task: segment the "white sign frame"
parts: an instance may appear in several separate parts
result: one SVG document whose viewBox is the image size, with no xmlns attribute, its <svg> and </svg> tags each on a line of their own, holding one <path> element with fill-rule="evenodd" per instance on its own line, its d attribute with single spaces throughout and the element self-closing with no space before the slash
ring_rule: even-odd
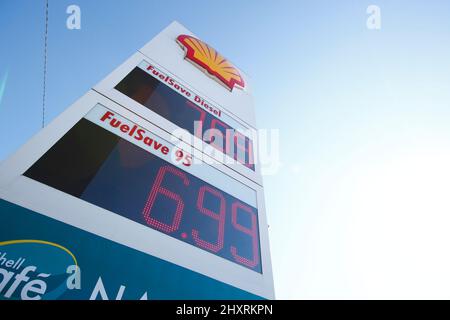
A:
<svg viewBox="0 0 450 320">
<path fill-rule="evenodd" d="M 73 226 L 137 250 L 173 263 L 267 299 L 274 299 L 273 279 L 263 189 L 264 188 L 221 164 L 209 164 L 215 168 L 250 187 L 256 191 L 259 225 L 261 261 L 263 273 L 262 274 L 210 253 L 121 216 L 26 177 L 22 174 L 31 166 L 96 105 L 100 104 L 164 139 L 171 142 L 170 135 L 165 131 L 95 91 L 91 90 L 77 101 L 0 165 L 0 198 Z M 146 243 L 160 243 L 160 247 L 144 245 Z"/>
</svg>

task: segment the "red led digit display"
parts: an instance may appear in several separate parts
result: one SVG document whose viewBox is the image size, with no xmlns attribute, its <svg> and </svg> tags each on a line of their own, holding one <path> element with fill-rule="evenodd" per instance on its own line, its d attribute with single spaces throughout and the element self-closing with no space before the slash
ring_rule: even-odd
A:
<svg viewBox="0 0 450 320">
<path fill-rule="evenodd" d="M 172 89 L 164 83 L 158 80 L 139 67 L 135 67 L 123 80 L 116 85 L 115 89 L 126 95 L 137 102 L 168 120 L 181 128 L 188 130 L 190 133 L 241 163 L 252 170 L 255 171 L 252 143 L 251 139 L 239 133 L 238 131 L 191 101 L 180 92 Z M 215 139 L 211 139 L 211 134 L 207 134 L 209 129 L 216 129 L 222 133 L 223 141 L 220 142 Z M 193 125 L 196 121 L 201 123 L 201 127 Z M 226 133 L 225 129 L 230 129 L 234 134 Z"/>
<path fill-rule="evenodd" d="M 184 203 L 181 196 L 161 186 L 162 180 L 167 172 L 169 172 L 177 176 L 182 180 L 184 185 L 189 185 L 189 181 L 186 176 L 186 174 L 172 166 L 167 165 L 160 168 L 153 183 L 152 188 L 143 210 L 143 216 L 148 225 L 166 233 L 171 233 L 178 230 L 183 212 L 184 207 Z M 173 220 L 171 224 L 166 224 L 157 220 L 150 215 L 158 193 L 176 202 L 176 207 Z M 168 212 L 164 213 L 168 215 Z"/>
<path fill-rule="evenodd" d="M 206 185 L 205 185 L 200 188 L 198 195 L 197 207 L 200 212 L 216 220 L 218 225 L 217 238 L 218 236 L 216 243 L 211 243 L 207 241 L 200 239 L 199 232 L 196 228 L 192 230 L 192 235 L 194 240 L 197 245 L 210 251 L 217 252 L 223 248 L 224 242 L 224 232 L 226 213 L 226 202 L 225 198 L 221 192 Z M 216 213 L 209 209 L 204 206 L 205 191 L 212 195 L 218 198 L 220 202 L 219 209 L 219 213 Z"/>
<path fill-rule="evenodd" d="M 252 245 L 253 257 L 250 259 L 242 256 L 237 253 L 237 246 L 231 246 L 231 251 L 234 258 L 239 262 L 251 268 L 255 267 L 259 263 L 258 250 L 258 233 L 257 218 L 252 208 L 246 205 L 241 202 L 234 202 L 232 205 L 232 223 L 235 228 L 240 231 L 250 236 L 252 240 Z M 251 228 L 248 228 L 238 223 L 238 209 L 243 212 L 246 212 L 251 218 Z"/>
<path fill-rule="evenodd" d="M 259 238 L 258 211 L 255 207 L 156 156 L 102 128 L 86 119 L 82 119 L 32 166 L 23 175 L 55 188 L 184 242 L 262 274 Z M 175 154 L 178 159 L 186 159 L 186 154 Z M 160 244 L 148 243 L 149 247 Z"/>
</svg>

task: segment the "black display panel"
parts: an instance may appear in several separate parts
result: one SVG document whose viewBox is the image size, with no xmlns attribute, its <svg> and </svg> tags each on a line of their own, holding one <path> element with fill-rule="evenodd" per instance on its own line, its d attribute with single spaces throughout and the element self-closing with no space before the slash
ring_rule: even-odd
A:
<svg viewBox="0 0 450 320">
<path fill-rule="evenodd" d="M 193 135 L 201 139 L 215 148 L 254 171 L 255 171 L 252 140 L 230 126 L 188 99 L 178 92 L 173 90 L 169 86 L 155 78 L 139 67 L 135 67 L 123 80 L 116 85 L 115 89 L 126 95 L 137 102 L 178 126 L 189 131 Z M 219 143 L 217 138 L 206 133 L 207 129 L 217 129 L 221 134 Z M 195 121 L 201 122 L 201 126 L 195 127 Z"/>
<path fill-rule="evenodd" d="M 186 172 L 166 161 L 117 136 L 86 119 L 82 119 L 71 129 L 31 167 L 23 175 L 67 193 L 144 225 L 262 274 L 259 237 L 258 210 L 254 207 Z M 159 243 L 148 243 L 150 247 Z"/>
</svg>

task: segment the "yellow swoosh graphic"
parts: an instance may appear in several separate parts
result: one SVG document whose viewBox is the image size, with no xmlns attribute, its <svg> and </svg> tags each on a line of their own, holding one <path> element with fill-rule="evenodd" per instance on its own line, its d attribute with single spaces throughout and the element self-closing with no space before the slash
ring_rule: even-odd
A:
<svg viewBox="0 0 450 320">
<path fill-rule="evenodd" d="M 78 270 L 78 264 L 76 258 L 72 252 L 68 249 L 67 248 L 56 243 L 51 242 L 47 241 L 41 240 L 23 239 L 25 240 L 12 240 L 0 242 L 0 246 L 10 245 L 14 244 L 33 243 L 43 244 L 53 246 L 62 250 L 69 254 L 72 258 L 75 263 L 76 266 L 76 270 Z"/>
</svg>

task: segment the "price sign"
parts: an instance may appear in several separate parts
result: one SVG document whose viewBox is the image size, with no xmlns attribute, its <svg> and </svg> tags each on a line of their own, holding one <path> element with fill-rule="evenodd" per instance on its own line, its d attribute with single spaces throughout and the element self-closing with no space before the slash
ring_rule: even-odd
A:
<svg viewBox="0 0 450 320">
<path fill-rule="evenodd" d="M 116 85 L 115 89 L 180 127 L 187 130 L 194 135 L 223 153 L 228 155 L 235 160 L 254 171 L 255 169 L 252 140 L 228 124 L 226 120 L 218 118 L 226 117 L 221 110 L 214 107 L 198 95 L 193 93 L 179 84 L 172 78 L 164 73 L 148 62 L 143 61 L 132 70 L 125 78 Z M 208 134 L 209 129 L 216 129 L 221 134 L 217 135 Z"/>
<path fill-rule="evenodd" d="M 163 139 L 102 106 L 98 105 L 72 128 L 32 166 L 23 175 L 135 221 L 141 224 L 243 266 L 261 273 L 261 269 L 258 211 L 256 207 L 256 192 L 237 181 L 219 173 L 227 186 L 226 190 L 205 181 L 215 169 L 206 164 L 202 165 L 196 176 L 188 171 L 192 164 L 192 156 Z M 245 193 L 237 192 L 244 189 Z"/>
<path fill-rule="evenodd" d="M 174 22 L 66 110 L 0 166 L 0 237 L 0 254 L 9 261 L 8 266 L 0 264 L 0 274 L 19 274 L 30 282 L 19 285 L 8 283 L 8 290 L 0 293 L 0 299 L 106 299 L 110 298 L 151 299 L 236 299 L 273 298 L 274 294 L 262 181 L 258 164 L 255 160 L 256 140 L 247 131 L 255 128 L 254 112 L 248 78 L 225 58 L 178 23 Z M 189 141 L 175 137 L 174 130 L 186 130 Z M 38 280 L 42 289 L 38 292 L 28 290 Z M 76 281 L 80 276 L 84 286 L 77 286 Z"/>
</svg>

